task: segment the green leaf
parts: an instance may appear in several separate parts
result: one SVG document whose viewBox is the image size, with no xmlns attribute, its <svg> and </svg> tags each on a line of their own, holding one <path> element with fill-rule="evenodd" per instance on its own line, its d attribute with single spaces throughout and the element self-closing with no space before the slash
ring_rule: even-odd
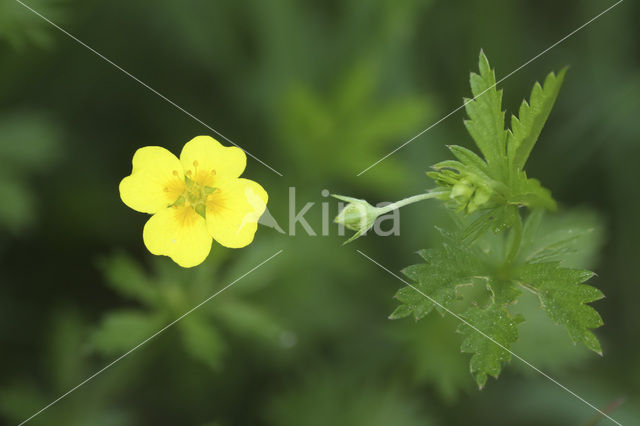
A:
<svg viewBox="0 0 640 426">
<path fill-rule="evenodd" d="M 512 347 L 514 353 L 526 355 L 527 361 L 544 371 L 551 373 L 558 373 L 566 372 L 568 368 L 575 368 L 594 357 L 591 353 L 582 346 L 575 345 L 567 336 L 564 328 L 554 323 L 540 307 L 539 299 L 533 292 L 525 291 L 518 300 L 517 304 L 510 308 L 512 312 L 521 314 L 526 320 L 519 327 L 519 339 Z M 538 374 L 524 363 L 516 363 L 512 365 L 524 374 L 531 376 Z"/>
<path fill-rule="evenodd" d="M 225 322 L 232 331 L 242 334 L 260 338 L 276 343 L 286 330 L 280 325 L 278 321 L 267 312 L 255 305 L 238 300 L 228 300 L 223 304 L 212 304 L 209 310 L 211 314 Z"/>
<path fill-rule="evenodd" d="M 490 209 L 479 216 L 469 225 L 462 227 L 460 234 L 461 243 L 468 245 L 470 245 L 484 234 L 491 226 L 495 218 L 495 209 Z"/>
<path fill-rule="evenodd" d="M 391 337 L 400 342 L 406 361 L 406 368 L 410 370 L 412 382 L 432 386 L 445 403 L 454 403 L 458 397 L 472 389 L 473 382 L 469 373 L 468 361 L 466 356 L 460 353 L 460 335 L 453 332 L 460 324 L 459 320 L 452 316 L 448 315 L 443 317 L 433 316 L 426 320 L 417 322 L 407 321 L 401 324 L 397 323 L 391 324 L 392 332 Z"/>
<path fill-rule="evenodd" d="M 404 318 L 410 316 L 413 312 L 413 308 L 408 304 L 404 304 L 399 306 L 390 314 L 388 318 L 393 320 L 395 319 L 399 319 Z M 395 298 L 398 298 L 397 294 Z M 418 292 L 413 291 L 416 293 Z M 405 299 L 406 301 L 406 296 Z"/>
<path fill-rule="evenodd" d="M 552 109 L 562 85 L 567 69 L 565 66 L 557 75 L 552 72 L 547 75 L 543 86 L 536 82 L 532 90 L 529 104 L 525 99 L 522 103 L 519 112 L 518 117 L 512 115 L 511 124 L 511 130 L 508 135 L 507 144 L 508 155 L 511 167 L 518 170 L 522 170 L 541 132 Z"/>
<path fill-rule="evenodd" d="M 517 207 L 509 205 L 505 205 L 494 210 L 494 215 L 492 221 L 492 232 L 497 233 L 502 232 L 503 230 L 512 226 L 515 222 L 519 213 Z"/>
<path fill-rule="evenodd" d="M 520 206 L 525 206 L 531 209 L 542 208 L 553 211 L 557 209 L 557 204 L 553 198 L 550 191 L 542 186 L 537 179 L 528 178 L 524 172 L 518 171 L 515 179 L 513 179 L 510 190 L 511 193 L 507 201 L 508 203 Z"/>
<path fill-rule="evenodd" d="M 504 308 L 495 305 L 491 305 L 485 309 L 476 307 L 469 309 L 463 316 L 465 320 L 476 328 L 476 330 L 464 323 L 460 325 L 458 331 L 465 336 L 461 346 L 461 351 L 473 354 L 470 361 L 470 369 L 480 389 L 484 388 L 489 374 L 497 379 L 503 364 L 511 359 L 511 353 L 507 350 L 518 338 L 517 326 L 524 320 L 520 315 L 512 317 Z M 494 340 L 488 339 L 487 336 Z M 477 331 L 481 331 L 484 335 Z"/>
<path fill-rule="evenodd" d="M 479 70 L 480 74 L 472 73 L 470 79 L 471 87 L 474 99 L 470 101 L 465 100 L 465 107 L 470 120 L 465 120 L 465 126 L 484 156 L 490 168 L 494 170 L 501 165 L 506 156 L 505 146 L 507 134 L 505 126 L 504 112 L 501 105 L 502 99 L 502 91 L 496 89 L 495 71 L 491 69 L 487 58 L 481 50 L 479 61 Z"/>
<path fill-rule="evenodd" d="M 516 303 L 522 292 L 514 282 L 510 280 L 503 280 L 492 277 L 487 280 L 487 288 L 491 293 L 492 303 L 501 306 L 508 305 Z"/>
<path fill-rule="evenodd" d="M 591 211 L 580 210 L 549 215 L 545 215 L 544 210 L 539 209 L 533 211 L 528 217 L 524 226 L 522 245 L 519 254 L 519 260 L 523 263 L 561 262 L 564 267 L 586 268 L 592 266 L 594 258 L 603 241 L 603 226 L 600 218 Z"/>
<path fill-rule="evenodd" d="M 213 324 L 208 322 L 202 316 L 194 315 L 180 321 L 179 326 L 185 349 L 192 357 L 204 363 L 215 370 L 220 367 L 221 359 L 226 347 L 223 339 Z"/>
<path fill-rule="evenodd" d="M 590 330 L 602 326 L 603 322 L 597 311 L 587 304 L 600 299 L 604 297 L 601 291 L 591 286 L 582 284 L 593 276 L 592 272 L 585 270 L 561 268 L 557 262 L 549 262 L 524 265 L 518 269 L 519 280 L 525 285 L 533 289 L 537 292 L 542 307 L 550 318 L 556 323 L 564 326 L 573 342 L 581 342 L 588 348 L 599 354 L 603 354 L 600 345 L 596 337 Z"/>
<path fill-rule="evenodd" d="M 476 154 L 472 151 L 466 148 L 460 146 L 454 145 L 447 146 L 456 158 L 457 158 L 464 164 L 472 171 L 478 174 L 488 178 L 488 166 L 486 162 Z"/>
<path fill-rule="evenodd" d="M 434 307 L 443 315 L 445 310 L 432 301 L 434 301 L 450 310 L 457 297 L 456 290 L 458 286 L 473 283 L 474 278 L 480 274 L 481 267 L 474 253 L 464 248 L 445 245 L 443 249 L 437 250 L 422 250 L 418 253 L 427 262 L 410 266 L 403 270 L 404 275 L 413 280 L 415 289 L 408 286 L 400 289 L 394 297 L 406 307 L 396 309 L 391 315 L 392 319 L 405 317 L 412 314 L 416 320 L 421 319 L 432 311 Z"/>
<path fill-rule="evenodd" d="M 15 50 L 22 50 L 31 45 L 34 45 L 45 48 L 50 47 L 55 39 L 55 33 L 49 24 L 39 16 L 31 12 L 18 2 L 2 2 L 0 5 L 0 40 L 7 41 Z M 36 0 L 27 3 L 32 7 L 55 22 L 59 22 L 64 26 L 63 22 L 69 19 L 69 14 L 72 9 L 71 2 L 67 0 L 54 1 Z"/>
<path fill-rule="evenodd" d="M 514 127 L 512 131 L 505 130 L 504 112 L 502 108 L 502 92 L 496 89 L 495 74 L 482 51 L 479 62 L 479 74 L 472 73 L 470 81 L 474 99 L 464 102 L 469 119 L 465 121 L 465 125 L 483 155 L 484 159 L 467 149 L 459 146 L 448 146 L 458 161 L 448 160 L 433 165 L 436 172 L 426 173 L 432 177 L 445 195 L 441 198 L 450 208 L 470 214 L 478 210 L 499 209 L 510 205 L 555 210 L 556 204 L 549 191 L 535 179 L 528 178 L 522 168 L 549 115 L 559 91 L 566 69 L 562 70 L 557 76 L 552 73 L 547 76 L 543 87 L 536 83 L 532 92 L 530 104 L 524 101 L 520 109 L 520 118 L 513 118 L 512 122 Z M 511 210 L 495 210 L 492 228 L 498 232 L 514 223 Z M 486 216 L 470 234 L 471 240 L 481 236 L 489 227 Z"/>
<path fill-rule="evenodd" d="M 159 317 L 138 311 L 126 310 L 112 312 L 106 315 L 96 330 L 90 338 L 91 346 L 104 355 L 110 356 L 127 351 L 142 341 L 150 336 L 162 326 Z"/>
<path fill-rule="evenodd" d="M 118 253 L 100 261 L 100 265 L 104 271 L 106 278 L 106 282 L 110 286 L 122 296 L 142 303 L 148 306 L 152 306 L 156 303 L 158 298 L 157 291 L 157 285 L 149 280 L 145 272 L 136 261 L 126 254 Z"/>
</svg>

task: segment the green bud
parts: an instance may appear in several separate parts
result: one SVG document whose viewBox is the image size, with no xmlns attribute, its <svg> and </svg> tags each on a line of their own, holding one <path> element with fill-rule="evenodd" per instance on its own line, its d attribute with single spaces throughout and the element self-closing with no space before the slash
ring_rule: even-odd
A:
<svg viewBox="0 0 640 426">
<path fill-rule="evenodd" d="M 467 208 L 468 213 L 471 213 L 480 208 L 490 200 L 491 196 L 491 192 L 483 187 L 478 187 L 475 192 L 472 199 L 469 202 Z"/>
<path fill-rule="evenodd" d="M 475 190 L 473 185 L 467 178 L 462 179 L 452 187 L 451 191 L 450 198 L 455 200 L 464 205 L 469 201 Z"/>
<path fill-rule="evenodd" d="M 337 195 L 331 195 L 335 198 L 349 203 L 338 215 L 334 220 L 335 223 L 341 224 L 347 228 L 356 232 L 345 244 L 350 242 L 361 236 L 371 228 L 378 216 L 382 213 L 381 209 L 371 205 L 366 200 Z"/>
</svg>

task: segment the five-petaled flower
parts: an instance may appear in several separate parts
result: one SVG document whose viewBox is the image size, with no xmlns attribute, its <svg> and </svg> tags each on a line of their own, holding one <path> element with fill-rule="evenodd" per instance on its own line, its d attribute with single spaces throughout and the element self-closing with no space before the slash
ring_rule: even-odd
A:
<svg viewBox="0 0 640 426">
<path fill-rule="evenodd" d="M 135 210 L 153 215 L 144 226 L 143 240 L 151 254 L 168 256 L 183 267 L 191 267 L 202 263 L 209 254 L 213 239 L 224 246 L 232 248 L 244 247 L 252 242 L 259 218 L 265 210 L 268 197 L 266 192 L 258 183 L 240 177 L 246 166 L 246 155 L 241 149 L 234 147 L 225 147 L 213 138 L 199 135 L 184 145 L 179 159 L 165 148 L 154 146 L 139 148 L 134 155 L 132 173 L 121 181 L 119 188 L 121 198 L 125 204 Z"/>
</svg>

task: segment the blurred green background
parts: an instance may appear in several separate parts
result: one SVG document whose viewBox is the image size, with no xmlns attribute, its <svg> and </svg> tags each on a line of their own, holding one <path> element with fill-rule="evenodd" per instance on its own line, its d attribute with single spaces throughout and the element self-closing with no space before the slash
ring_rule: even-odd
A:
<svg viewBox="0 0 640 426">
<path fill-rule="evenodd" d="M 295 237 L 261 226 L 252 245 L 239 251 L 215 246 L 209 259 L 198 268 L 183 271 L 167 258 L 154 258 L 143 246 L 141 232 L 146 216 L 129 210 L 119 199 L 118 182 L 129 173 L 132 154 L 143 145 L 161 145 L 177 153 L 192 136 L 212 133 L 12 0 L 0 3 L 0 263 L 0 424 L 17 424 L 281 248 L 285 252 L 31 421 L 35 425 L 468 425 L 585 425 L 596 418 L 589 407 L 515 360 L 480 392 L 468 371 L 468 354 L 461 354 L 455 319 L 433 315 L 419 322 L 387 320 L 396 305 L 392 297 L 401 284 L 354 251 L 359 248 L 395 271 L 418 261 L 414 251 L 440 243 L 434 226 L 446 223 L 446 213 L 435 203 L 422 203 L 401 210 L 401 236 L 362 238 L 345 247 L 332 224 L 330 236 L 308 236 L 299 225 Z M 269 211 L 283 228 L 288 229 L 288 187 L 296 187 L 297 208 L 314 201 L 306 219 L 320 234 L 323 202 L 333 218 L 339 207 L 320 193 L 324 189 L 377 202 L 396 200 L 433 186 L 423 173 L 433 163 L 449 157 L 444 144 L 472 145 L 459 112 L 358 178 L 357 173 L 461 104 L 482 47 L 501 78 L 613 3 L 598 1 L 377 0 L 373 1 L 131 1 L 24 0 L 28 4 L 284 174 L 279 177 L 250 158 L 245 176 L 261 183 L 270 194 Z M 563 331 L 536 314 L 533 300 L 516 352 L 600 408 L 625 399 L 611 415 L 625 425 L 640 419 L 640 337 L 638 267 L 640 231 L 640 119 L 640 5 L 629 0 L 503 82 L 505 108 L 512 113 L 536 81 L 567 64 L 571 68 L 554 110 L 529 163 L 529 175 L 540 179 L 565 209 L 576 209 L 598 229 L 580 262 L 599 273 L 591 282 L 608 296 L 595 305 L 606 323 L 597 333 L 604 350 L 603 359 L 571 344 Z"/>
</svg>

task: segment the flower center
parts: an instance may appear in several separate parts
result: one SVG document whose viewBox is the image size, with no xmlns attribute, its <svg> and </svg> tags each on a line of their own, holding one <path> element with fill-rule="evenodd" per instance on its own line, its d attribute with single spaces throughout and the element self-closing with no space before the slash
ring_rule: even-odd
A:
<svg viewBox="0 0 640 426">
<path fill-rule="evenodd" d="M 184 180 L 185 184 L 183 192 L 172 206 L 182 206 L 191 207 L 204 218 L 206 213 L 206 200 L 208 196 L 216 190 L 214 183 L 216 172 L 215 170 L 205 170 L 199 169 L 199 163 L 194 160 L 193 165 L 194 169 L 186 171 Z M 177 174 L 176 170 L 173 174 Z"/>
</svg>

